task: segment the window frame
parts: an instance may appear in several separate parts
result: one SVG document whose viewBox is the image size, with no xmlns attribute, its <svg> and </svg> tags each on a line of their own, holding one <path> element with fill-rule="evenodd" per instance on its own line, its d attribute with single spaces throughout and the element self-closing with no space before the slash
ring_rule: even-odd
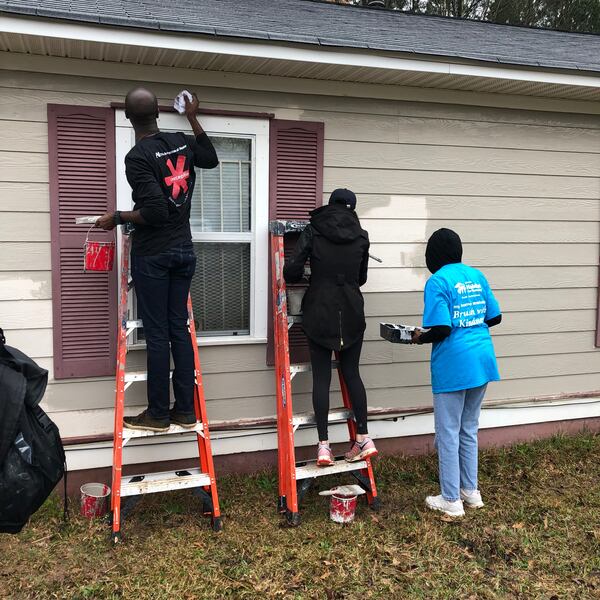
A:
<svg viewBox="0 0 600 600">
<path fill-rule="evenodd" d="M 193 242 L 249 242 L 251 247 L 250 302 L 250 335 L 234 335 L 196 336 L 202 346 L 233 345 L 267 342 L 268 304 L 268 263 L 269 175 L 269 119 L 206 115 L 199 118 L 208 136 L 225 137 L 241 137 L 251 140 L 251 232 L 192 232 Z M 134 142 L 133 129 L 125 116 L 124 110 L 115 110 L 116 143 L 117 205 L 118 210 L 132 210 L 131 190 L 125 175 L 124 158 Z M 190 128 L 185 117 L 176 113 L 162 112 L 158 124 L 161 129 L 189 132 Z M 144 341 L 132 343 L 132 349 L 147 347 Z M 135 307 L 131 306 L 130 310 L 134 313 Z M 122 234 L 118 231 L 119 242 Z"/>
</svg>

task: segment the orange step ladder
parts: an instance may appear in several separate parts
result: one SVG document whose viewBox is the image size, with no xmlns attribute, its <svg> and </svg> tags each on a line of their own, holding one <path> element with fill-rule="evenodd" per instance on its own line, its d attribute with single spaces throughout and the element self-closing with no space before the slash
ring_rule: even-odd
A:
<svg viewBox="0 0 600 600">
<path fill-rule="evenodd" d="M 147 380 L 147 373 L 127 371 L 126 366 L 129 336 L 137 329 L 143 327 L 142 320 L 128 320 L 128 304 L 129 292 L 134 286 L 129 277 L 130 236 L 124 231 L 122 235 L 118 324 L 115 412 L 114 424 L 111 511 L 112 540 L 115 544 L 121 541 L 122 521 L 144 494 L 191 488 L 201 501 L 203 515 L 210 516 L 213 531 L 220 531 L 222 526 L 206 408 L 191 297 L 188 295 L 188 326 L 194 353 L 195 375 L 194 401 L 197 423 L 192 430 L 173 425 L 166 432 L 156 432 L 130 429 L 123 426 L 125 392 L 134 383 Z M 123 458 L 123 449 L 130 440 L 138 438 L 196 433 L 200 467 L 166 472 L 126 476 L 122 474 Z"/>
<path fill-rule="evenodd" d="M 289 341 L 288 332 L 292 325 L 301 322 L 301 317 L 287 315 L 286 285 L 283 277 L 284 257 L 284 236 L 289 233 L 300 233 L 308 223 L 303 221 L 277 221 L 270 221 L 271 248 L 272 260 L 271 266 L 275 369 L 277 406 L 278 462 L 279 490 L 278 511 L 285 515 L 288 526 L 300 525 L 299 505 L 315 478 L 340 473 L 350 473 L 365 491 L 368 504 L 372 510 L 378 510 L 380 506 L 372 465 L 370 458 L 356 462 L 347 462 L 342 455 L 335 458 L 334 465 L 324 468 L 318 467 L 315 460 L 307 461 L 296 461 L 294 436 L 297 428 L 315 425 L 316 421 L 313 413 L 293 415 L 292 380 L 297 373 L 310 371 L 310 364 L 290 364 Z M 344 407 L 330 410 L 329 423 L 347 421 L 350 440 L 356 438 L 356 427 L 347 388 L 337 361 L 332 361 L 332 368 L 337 368 Z"/>
</svg>

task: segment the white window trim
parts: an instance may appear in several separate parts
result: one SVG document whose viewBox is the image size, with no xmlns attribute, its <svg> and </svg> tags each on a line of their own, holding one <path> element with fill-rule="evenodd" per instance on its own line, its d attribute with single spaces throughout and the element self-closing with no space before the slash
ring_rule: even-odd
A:
<svg viewBox="0 0 600 600">
<path fill-rule="evenodd" d="M 203 346 L 266 343 L 267 339 L 268 305 L 268 270 L 269 258 L 268 254 L 269 182 L 269 122 L 265 119 L 252 119 L 241 117 L 209 116 L 201 116 L 202 126 L 209 135 L 239 136 L 250 138 L 252 142 L 252 169 L 251 173 L 253 205 L 251 219 L 252 234 L 232 233 L 232 240 L 251 241 L 251 257 L 250 334 L 239 336 L 198 336 L 198 343 Z M 115 115 L 116 125 L 116 177 L 117 206 L 119 210 L 132 210 L 131 189 L 125 176 L 124 159 L 132 144 L 133 131 L 129 122 L 125 117 L 124 110 L 117 110 Z M 170 130 L 174 129 L 186 131 L 190 129 L 188 122 L 184 117 L 175 113 L 160 113 L 159 127 Z M 224 240 L 229 234 L 213 234 L 217 240 Z M 212 234 L 203 232 L 201 240 L 206 241 Z M 145 343 L 137 343 L 132 348 L 145 348 Z"/>
</svg>

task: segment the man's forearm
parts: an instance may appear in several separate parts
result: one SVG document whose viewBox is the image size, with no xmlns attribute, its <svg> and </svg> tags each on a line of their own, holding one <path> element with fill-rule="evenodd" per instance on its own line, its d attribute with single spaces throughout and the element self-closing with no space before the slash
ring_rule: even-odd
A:
<svg viewBox="0 0 600 600">
<path fill-rule="evenodd" d="M 121 221 L 124 223 L 130 222 L 131 223 L 144 225 L 147 224 L 142 215 L 140 210 L 133 211 L 120 211 Z"/>
<path fill-rule="evenodd" d="M 205 132 L 204 131 L 202 127 L 197 118 L 196 114 L 188 114 L 187 117 L 192 129 L 195 136 L 198 136 Z"/>
</svg>

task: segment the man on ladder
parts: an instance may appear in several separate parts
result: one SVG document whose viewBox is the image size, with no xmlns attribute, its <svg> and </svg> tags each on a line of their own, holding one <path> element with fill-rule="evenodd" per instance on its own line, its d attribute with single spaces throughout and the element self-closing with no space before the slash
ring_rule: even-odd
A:
<svg viewBox="0 0 600 600">
<path fill-rule="evenodd" d="M 187 302 L 196 263 L 189 220 L 192 196 L 196 177 L 194 167 L 213 169 L 219 164 L 215 149 L 197 119 L 198 101 L 195 93 L 191 101 L 186 97 L 185 114 L 196 137 L 180 133 L 161 132 L 157 126 L 158 104 L 156 96 L 146 88 L 135 88 L 126 97 L 126 115 L 135 129 L 136 143 L 125 159 L 126 176 L 132 188 L 134 210 L 105 214 L 95 224 L 108 231 L 124 223 L 134 223 L 135 230 L 132 236 L 131 273 L 136 291 L 138 311 L 142 319 L 147 347 L 147 382 L 148 408 L 138 415 L 124 418 L 125 428 L 160 432 L 167 431 L 171 423 L 190 429 L 196 426 L 194 407 L 194 354 L 187 326 L 188 315 Z M 173 409 L 169 410 L 170 351 L 173 355 L 174 369 L 172 378 L 175 401 Z"/>
</svg>

